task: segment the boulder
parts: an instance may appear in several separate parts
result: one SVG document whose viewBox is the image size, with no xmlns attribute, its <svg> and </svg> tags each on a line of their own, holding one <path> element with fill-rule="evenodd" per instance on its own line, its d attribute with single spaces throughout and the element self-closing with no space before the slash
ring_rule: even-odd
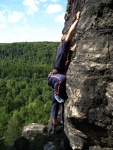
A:
<svg viewBox="0 0 113 150">
<path fill-rule="evenodd" d="M 22 133 L 23 136 L 30 140 L 34 140 L 34 137 L 36 137 L 38 133 L 44 133 L 45 132 L 45 128 L 47 128 L 42 124 L 33 123 L 29 125 L 24 127 Z"/>
</svg>

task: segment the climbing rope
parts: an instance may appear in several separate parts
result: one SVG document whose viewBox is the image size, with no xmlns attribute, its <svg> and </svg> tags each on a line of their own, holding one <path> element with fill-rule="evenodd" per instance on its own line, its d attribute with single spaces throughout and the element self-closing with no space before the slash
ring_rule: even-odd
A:
<svg viewBox="0 0 113 150">
<path fill-rule="evenodd" d="M 70 18 L 71 18 L 70 23 L 70 27 L 75 19 L 75 15 L 79 10 L 81 12 L 82 11 L 81 4 L 81 0 L 73 0 L 73 2 L 71 4 L 71 11 L 70 15 L 71 13 Z M 75 10 L 76 10 L 76 11 L 75 12 Z"/>
<path fill-rule="evenodd" d="M 71 16 L 70 19 L 71 17 L 70 23 L 70 27 L 72 25 L 74 18 L 74 7 L 76 3 L 76 0 L 74 0 L 72 4 L 71 11 Z"/>
</svg>

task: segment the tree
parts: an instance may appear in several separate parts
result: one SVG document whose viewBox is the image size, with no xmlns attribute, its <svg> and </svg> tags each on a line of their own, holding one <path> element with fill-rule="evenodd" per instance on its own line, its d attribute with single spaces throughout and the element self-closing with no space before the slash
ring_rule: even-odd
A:
<svg viewBox="0 0 113 150">
<path fill-rule="evenodd" d="M 19 115 L 18 111 L 14 111 L 13 114 L 13 115 L 8 122 L 7 128 L 4 133 L 4 139 L 5 143 L 7 146 L 12 145 L 17 138 L 21 136 L 22 131 L 22 127 L 20 115 Z"/>
</svg>

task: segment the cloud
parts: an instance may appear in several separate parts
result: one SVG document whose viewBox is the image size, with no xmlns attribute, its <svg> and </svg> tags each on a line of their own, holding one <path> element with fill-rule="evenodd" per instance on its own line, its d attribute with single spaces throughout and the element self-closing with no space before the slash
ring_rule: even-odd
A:
<svg viewBox="0 0 113 150">
<path fill-rule="evenodd" d="M 36 6 L 40 3 L 39 2 L 38 0 L 24 0 L 23 2 L 23 6 L 24 4 L 27 8 L 27 13 L 30 14 L 34 14 L 34 12 L 38 11 L 38 6 Z"/>
<path fill-rule="evenodd" d="M 0 8 L 0 43 L 3 42 L 7 43 L 8 42 L 30 41 L 59 41 L 62 32 L 63 24 L 63 16 L 62 12 L 65 10 L 64 5 L 57 5 L 60 4 L 60 0 L 22 0 L 23 2 L 23 6 L 19 0 L 18 3 L 11 3 L 15 1 L 16 0 L 9 0 L 7 6 L 4 1 L 4 5 L 5 7 Z M 29 14 L 31 14 L 35 13 L 36 16 L 32 16 L 30 17 L 25 13 L 25 9 Z M 40 9 L 39 12 L 39 14 L 36 13 L 37 10 L 38 12 L 38 8 Z M 46 20 L 50 18 L 50 22 L 49 19 L 45 24 L 45 20 Z M 58 25 L 57 28 L 55 28 L 56 24 Z M 55 11 L 56 12 L 55 17 L 54 15 Z M 50 15 L 50 13 L 53 13 L 53 15 Z M 61 2 L 64 3 L 64 0 Z M 46 13 L 44 12 L 47 11 Z M 60 23 L 55 23 L 58 22 Z M 45 4 L 45 8 L 44 6 Z M 41 14 L 41 18 L 40 16 Z M 49 14 L 49 18 L 48 16 Z M 39 19 L 38 17 L 39 15 Z M 53 20 L 54 17 L 54 21 Z M 33 20 L 34 18 L 34 22 Z"/>
<path fill-rule="evenodd" d="M 53 13 L 60 12 L 63 8 L 61 5 L 57 4 L 50 4 L 49 6 L 48 4 L 47 10 L 46 8 L 47 13 Z"/>
<path fill-rule="evenodd" d="M 63 14 L 59 15 L 55 18 L 55 22 L 57 22 L 64 23 L 65 19 L 64 21 L 64 14 L 66 13 L 61 13 Z"/>
<path fill-rule="evenodd" d="M 46 2 L 48 0 L 39 0 L 42 2 Z"/>
<path fill-rule="evenodd" d="M 12 12 L 8 15 L 8 19 L 9 23 L 16 23 L 23 18 L 23 13 L 22 12 L 18 12 L 14 11 Z"/>
<path fill-rule="evenodd" d="M 1 24 L 7 23 L 7 19 L 4 15 L 5 11 L 0 11 L 0 24 L 3 23 Z"/>
<path fill-rule="evenodd" d="M 1 25 L 0 23 L 0 29 L 5 29 L 7 27 L 6 24 L 2 23 Z"/>
<path fill-rule="evenodd" d="M 51 27 L 47 28 L 49 27 L 46 28 L 43 26 L 39 28 L 35 27 L 34 28 L 31 26 L 27 24 L 25 25 L 21 25 L 21 26 L 19 25 L 14 28 L 13 26 L 7 26 L 9 27 L 5 30 L 2 30 L 0 33 L 1 37 L 0 35 L 0 43 L 18 42 L 24 42 L 28 41 L 32 42 L 37 41 L 60 41 L 61 34 L 61 30 L 58 29 L 58 28 L 55 30 L 53 30 L 54 28 L 51 29 Z M 54 32 L 49 32 L 52 30 Z"/>
<path fill-rule="evenodd" d="M 12 11 L 13 12 L 6 10 L 2 11 L 0 11 L 0 29 L 5 29 L 9 23 L 17 23 L 22 19 L 24 20 L 24 24 L 26 20 L 25 21 L 24 14 L 22 12 Z"/>
<path fill-rule="evenodd" d="M 57 2 L 59 0 L 50 0 L 53 2 Z"/>
</svg>

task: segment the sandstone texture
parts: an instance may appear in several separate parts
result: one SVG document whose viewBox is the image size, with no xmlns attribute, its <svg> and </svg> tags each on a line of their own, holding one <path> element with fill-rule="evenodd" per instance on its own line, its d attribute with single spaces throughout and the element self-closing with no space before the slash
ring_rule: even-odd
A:
<svg viewBox="0 0 113 150">
<path fill-rule="evenodd" d="M 113 150 L 113 0 L 68 0 L 67 8 L 65 15 L 65 24 L 62 32 L 65 34 L 68 30 L 73 20 L 77 11 L 81 11 L 81 17 L 77 28 L 73 36 L 73 40 L 77 43 L 77 48 L 76 52 L 73 56 L 67 75 L 67 90 L 69 98 L 65 105 L 65 126 L 64 130 L 70 142 L 70 144 L 73 150 Z"/>
</svg>

